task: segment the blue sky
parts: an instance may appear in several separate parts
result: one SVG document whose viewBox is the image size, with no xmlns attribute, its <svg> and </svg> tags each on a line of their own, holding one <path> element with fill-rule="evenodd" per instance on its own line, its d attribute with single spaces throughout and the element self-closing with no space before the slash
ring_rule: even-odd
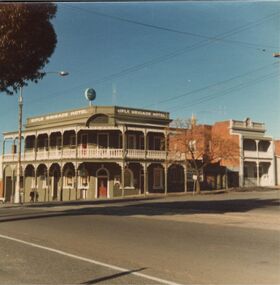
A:
<svg viewBox="0 0 280 285">
<path fill-rule="evenodd" d="M 253 121 L 266 123 L 267 134 L 280 139 L 280 85 L 280 60 L 273 57 L 271 53 L 280 51 L 280 3 L 275 1 L 269 2 L 226 2 L 196 2 L 88 3 L 59 3 L 56 17 L 53 22 L 58 38 L 58 44 L 45 70 L 50 71 L 67 70 L 71 75 L 61 78 L 49 73 L 39 84 L 30 83 L 24 90 L 24 121 L 28 117 L 51 112 L 57 112 L 89 105 L 84 98 L 84 89 L 91 87 L 96 90 L 97 97 L 93 104 L 102 105 L 114 105 L 161 110 L 170 112 L 171 118 L 187 118 L 195 114 L 199 123 L 211 124 L 217 121 L 232 119 L 242 120 L 249 116 Z M 17 98 L 0 94 L 0 132 L 17 130 Z"/>
</svg>

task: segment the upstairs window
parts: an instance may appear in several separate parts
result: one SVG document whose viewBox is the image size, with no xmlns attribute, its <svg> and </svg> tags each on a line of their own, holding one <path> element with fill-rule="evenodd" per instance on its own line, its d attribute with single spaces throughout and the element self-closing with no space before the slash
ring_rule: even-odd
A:
<svg viewBox="0 0 280 285">
<path fill-rule="evenodd" d="M 144 150 L 144 146 L 145 148 L 144 143 L 144 137 L 142 134 L 139 138 L 139 148 L 143 150 Z"/>
<path fill-rule="evenodd" d="M 69 139 L 69 143 L 70 147 L 75 147 L 76 145 L 76 139 L 75 135 L 71 135 Z"/>
<path fill-rule="evenodd" d="M 154 139 L 154 150 L 163 150 L 164 148 L 163 139 L 161 137 L 157 136 L 155 136 Z"/>
<path fill-rule="evenodd" d="M 196 151 L 196 141 L 195 140 L 191 140 L 191 142 L 190 140 L 188 144 L 189 146 L 189 150 L 192 151 Z"/>
<path fill-rule="evenodd" d="M 128 135 L 127 142 L 127 148 L 130 149 L 136 149 L 136 136 L 134 135 L 130 135 L 132 134 Z"/>
</svg>

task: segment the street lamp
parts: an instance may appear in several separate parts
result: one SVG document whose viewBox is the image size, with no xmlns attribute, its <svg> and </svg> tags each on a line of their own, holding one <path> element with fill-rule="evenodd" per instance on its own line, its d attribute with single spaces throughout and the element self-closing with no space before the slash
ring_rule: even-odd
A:
<svg viewBox="0 0 280 285">
<path fill-rule="evenodd" d="M 17 167 L 17 171 L 16 184 L 14 198 L 14 203 L 20 203 L 20 191 L 21 185 L 20 180 L 22 175 L 21 160 L 21 152 L 22 132 L 22 119 L 23 99 L 23 95 L 22 97 L 23 90 L 23 86 L 20 86 L 20 92 L 18 100 L 18 148 Z M 56 74 L 60 76 L 65 76 L 69 75 L 69 73 L 65 71 L 59 71 L 53 72 L 55 71 L 51 71 L 49 72 L 45 72 L 45 74 L 48 74 L 52 73 Z"/>
</svg>

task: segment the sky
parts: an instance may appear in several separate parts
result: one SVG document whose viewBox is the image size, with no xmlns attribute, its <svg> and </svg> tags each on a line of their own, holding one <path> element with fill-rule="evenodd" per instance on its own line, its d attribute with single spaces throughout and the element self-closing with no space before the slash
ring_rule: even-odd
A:
<svg viewBox="0 0 280 285">
<path fill-rule="evenodd" d="M 280 52 L 280 2 L 275 1 L 221 2 L 200 1 L 194 2 L 74 3 L 58 3 L 56 18 L 52 22 L 58 38 L 57 45 L 48 65 L 43 69 L 48 72 L 64 70 L 70 73 L 68 77 L 60 77 L 53 73 L 45 76 L 38 84 L 30 83 L 23 91 L 24 104 L 23 111 L 24 123 L 27 117 L 89 106 L 83 92 L 88 88 L 94 88 L 97 96 L 93 104 L 100 105 L 115 105 L 127 107 L 144 108 L 170 112 L 170 118 L 189 118 L 194 114 L 200 124 L 207 124 L 232 119 L 243 120 L 249 116 L 253 121 L 266 123 L 267 135 L 280 139 L 280 59 L 273 57 L 273 52 Z M 0 133 L 18 130 L 17 96 L 7 96 L 0 92 Z"/>
</svg>

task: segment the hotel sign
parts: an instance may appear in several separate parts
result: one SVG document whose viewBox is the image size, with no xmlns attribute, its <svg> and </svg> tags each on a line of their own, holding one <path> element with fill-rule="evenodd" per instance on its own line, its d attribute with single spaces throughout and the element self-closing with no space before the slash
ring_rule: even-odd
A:
<svg viewBox="0 0 280 285">
<path fill-rule="evenodd" d="M 145 110 L 133 109 L 121 108 L 117 108 L 116 111 L 118 114 L 125 115 L 131 115 L 135 116 L 150 117 L 157 118 L 168 119 L 168 113 L 160 112 Z"/>
<path fill-rule="evenodd" d="M 64 119 L 81 116 L 82 115 L 88 114 L 88 110 L 86 109 L 81 109 L 83 110 L 78 110 L 66 112 L 53 114 L 45 115 L 47 116 L 36 117 L 28 119 L 28 123 L 37 123 L 46 122 L 52 120 L 59 120 Z"/>
</svg>

